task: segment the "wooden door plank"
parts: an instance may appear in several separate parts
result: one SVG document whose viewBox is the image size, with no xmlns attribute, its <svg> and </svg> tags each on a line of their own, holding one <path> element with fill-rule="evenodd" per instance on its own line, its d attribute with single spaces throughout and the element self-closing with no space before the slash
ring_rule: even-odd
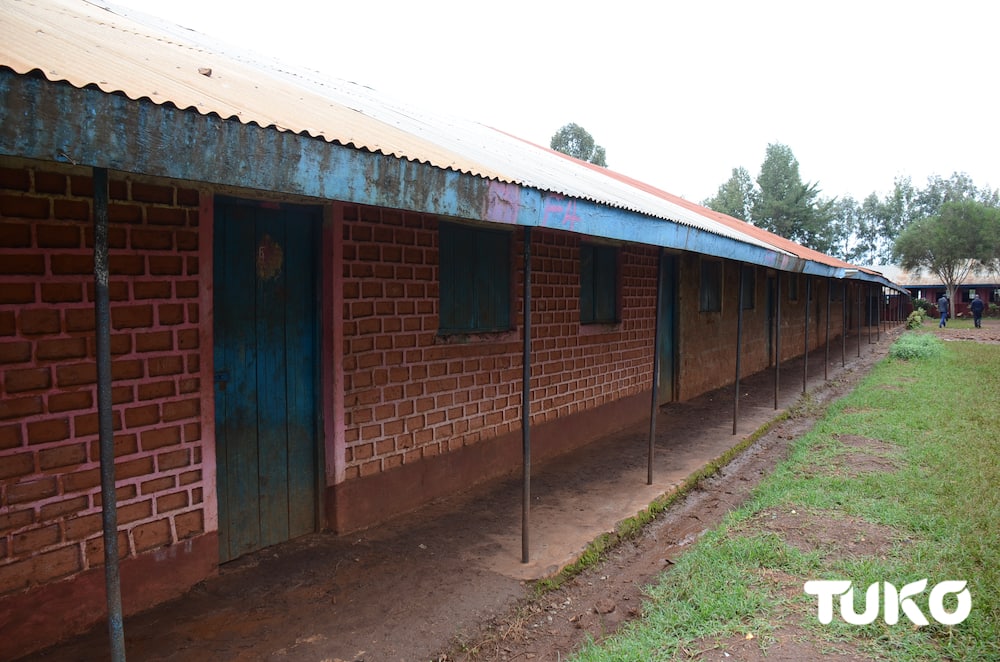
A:
<svg viewBox="0 0 1000 662">
<path fill-rule="evenodd" d="M 252 210 L 234 206 L 226 209 L 227 243 L 219 247 L 222 263 L 225 299 L 217 292 L 224 336 L 220 339 L 228 381 L 221 425 L 217 425 L 226 439 L 224 459 L 228 524 L 228 558 L 235 558 L 259 547 L 259 497 L 257 479 L 257 442 L 256 399 L 257 383 L 254 369 L 256 340 L 254 288 L 248 284 L 253 283 L 255 246 Z"/>
<path fill-rule="evenodd" d="M 232 330 L 226 307 L 218 304 L 227 300 L 232 296 L 227 275 L 231 270 L 224 247 L 229 244 L 228 223 L 224 208 L 216 207 L 217 215 L 214 222 L 213 282 L 215 299 L 213 332 L 215 341 L 213 371 L 215 375 L 214 393 L 215 399 L 215 438 L 217 463 L 217 500 L 218 504 L 220 561 L 231 560 L 230 520 L 232 516 L 229 509 L 229 493 L 230 487 L 227 468 L 224 459 L 228 457 L 228 436 L 225 428 L 227 401 L 229 395 L 228 346 L 222 341 L 230 336 Z"/>
<path fill-rule="evenodd" d="M 258 259 L 256 296 L 257 302 L 256 331 L 257 422 L 258 430 L 260 517 L 261 546 L 268 546 L 288 539 L 287 403 L 286 399 L 285 336 L 286 276 L 288 259 L 284 224 L 277 210 L 259 209 L 256 240 L 259 258 L 263 250 L 265 265 Z"/>
<path fill-rule="evenodd" d="M 310 210 L 298 210 L 294 216 L 286 215 L 287 275 L 286 324 L 285 328 L 286 346 L 285 356 L 288 423 L 288 531 L 290 538 L 316 531 L 316 491 L 317 487 L 316 412 L 318 337 L 318 299 L 316 291 L 316 272 L 318 236 L 318 214 Z"/>
</svg>

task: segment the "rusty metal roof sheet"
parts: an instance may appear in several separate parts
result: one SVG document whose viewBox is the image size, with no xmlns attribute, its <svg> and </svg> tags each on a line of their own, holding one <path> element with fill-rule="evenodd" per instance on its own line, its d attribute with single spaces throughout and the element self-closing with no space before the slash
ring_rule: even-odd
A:
<svg viewBox="0 0 1000 662">
<path fill-rule="evenodd" d="M 79 0 L 2 0 L 0 27 L 4 36 L 0 48 L 1 63 L 22 74 L 37 70 L 51 81 L 65 81 L 77 87 L 95 86 L 107 93 L 120 93 L 134 100 L 145 98 L 159 104 L 170 103 L 180 108 L 299 133 L 381 153 L 499 178 L 499 174 L 414 134 L 365 114 L 350 98 L 352 93 L 361 93 L 364 88 L 350 85 L 330 90 L 327 98 L 319 97 L 272 64 L 226 53 L 224 47 L 197 33 L 128 11 Z"/>
<path fill-rule="evenodd" d="M 302 69 L 296 69 L 167 22 L 109 4 L 79 0 L 0 0 L 0 63 L 23 75 L 37 70 L 51 81 L 63 81 L 80 88 L 91 86 L 137 100 L 142 99 L 282 131 L 290 131 L 339 144 L 608 205 L 689 226 L 749 244 L 838 268 L 847 264 L 604 168 L 587 164 L 472 121 L 416 110 L 363 86 Z"/>
</svg>

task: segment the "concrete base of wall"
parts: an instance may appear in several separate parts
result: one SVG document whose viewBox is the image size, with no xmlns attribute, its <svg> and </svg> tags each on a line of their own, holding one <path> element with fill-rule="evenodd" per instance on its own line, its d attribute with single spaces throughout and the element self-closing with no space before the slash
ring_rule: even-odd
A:
<svg viewBox="0 0 1000 662">
<path fill-rule="evenodd" d="M 83 632 L 108 619 L 104 567 L 89 570 L 64 581 L 50 584 L 9 597 L 0 602 L 0 621 L 3 625 L 3 634 L 0 638 L 0 660 L 13 659 L 47 647 L 63 639 Z M 218 572 L 218 533 L 213 532 L 132 558 L 123 559 L 120 564 L 123 612 L 128 616 L 182 595 L 197 583 Z"/>
<path fill-rule="evenodd" d="M 518 473 L 522 466 L 522 433 L 517 431 L 382 473 L 328 487 L 326 491 L 327 527 L 338 533 L 345 533 L 369 527 L 393 517 L 415 509 L 437 498 L 460 492 L 482 481 Z M 542 462 L 580 447 L 649 417 L 650 394 L 645 393 L 616 401 L 598 408 L 558 420 L 531 427 L 532 463 Z"/>
</svg>

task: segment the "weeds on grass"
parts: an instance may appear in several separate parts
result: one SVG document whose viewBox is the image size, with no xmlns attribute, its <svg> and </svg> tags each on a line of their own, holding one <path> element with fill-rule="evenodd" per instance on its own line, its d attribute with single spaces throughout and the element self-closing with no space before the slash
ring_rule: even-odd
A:
<svg viewBox="0 0 1000 662">
<path fill-rule="evenodd" d="M 889 357 L 902 360 L 911 360 L 924 359 L 939 355 L 943 349 L 943 344 L 935 335 L 923 333 L 908 333 L 903 334 L 890 348 Z"/>
<path fill-rule="evenodd" d="M 643 620 L 632 623 L 607 641 L 582 649 L 578 661 L 673 659 L 713 641 L 753 631 L 763 646 L 778 639 L 789 625 L 807 634 L 817 654 L 831 646 L 851 648 L 858 655 L 897 660 L 1000 660 L 1000 489 L 1000 425 L 993 414 L 1000 391 L 1000 347 L 950 342 L 948 346 L 919 360 L 881 362 L 859 387 L 830 410 L 812 431 L 797 441 L 788 460 L 762 483 L 751 500 L 687 552 L 651 592 Z M 848 579 L 855 585 L 855 612 L 863 612 L 865 588 L 875 582 L 889 582 L 898 587 L 926 578 L 929 587 L 943 580 L 965 580 L 972 597 L 972 612 L 962 624 L 916 627 L 905 618 L 890 626 L 880 617 L 868 626 L 849 625 L 838 618 L 828 625 L 818 624 L 815 597 L 796 592 L 809 579 Z M 846 553 L 819 555 L 796 550 L 779 533 L 762 533 L 753 527 L 752 518 L 766 508 L 793 502 L 819 516 L 861 518 L 891 535 L 891 551 L 869 555 Z M 855 450 L 838 441 L 845 435 L 855 435 L 899 446 L 899 466 L 893 471 L 850 477 L 816 470 Z M 784 577 L 784 593 L 761 579 L 769 573 Z M 916 598 L 927 615 L 926 593 Z"/>
</svg>

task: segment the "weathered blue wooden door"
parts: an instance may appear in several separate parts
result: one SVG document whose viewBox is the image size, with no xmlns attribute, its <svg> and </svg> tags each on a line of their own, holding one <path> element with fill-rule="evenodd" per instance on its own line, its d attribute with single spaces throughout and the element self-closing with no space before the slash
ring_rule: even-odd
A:
<svg viewBox="0 0 1000 662">
<path fill-rule="evenodd" d="M 662 254 L 661 259 L 660 279 L 659 286 L 662 299 L 658 324 L 659 344 L 657 351 L 659 366 L 659 378 L 658 405 L 673 401 L 676 397 L 675 388 L 675 342 L 677 321 L 677 257 L 671 254 Z"/>
<path fill-rule="evenodd" d="M 251 204 L 220 198 L 216 203 L 214 238 L 214 365 L 220 555 L 222 561 L 316 530 L 317 496 L 317 314 L 316 275 L 319 211 L 310 208 Z"/>
</svg>

